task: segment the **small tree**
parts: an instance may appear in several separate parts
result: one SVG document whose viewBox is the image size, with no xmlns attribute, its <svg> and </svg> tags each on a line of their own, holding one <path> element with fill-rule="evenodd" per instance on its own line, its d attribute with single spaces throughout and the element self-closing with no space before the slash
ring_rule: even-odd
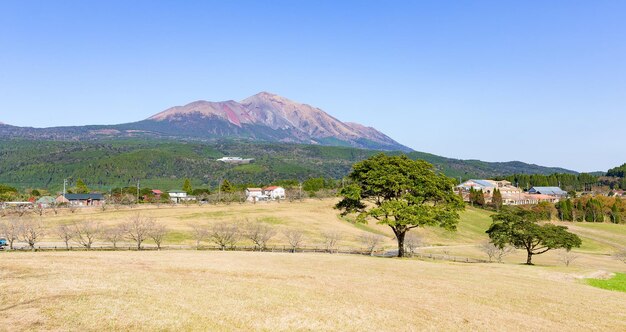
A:
<svg viewBox="0 0 626 332">
<path fill-rule="evenodd" d="M 227 180 L 225 179 L 222 183 L 220 187 L 220 191 L 223 193 L 227 193 L 226 194 L 234 192 L 235 190 L 234 186 Z"/>
<path fill-rule="evenodd" d="M 157 250 L 160 250 L 163 241 L 168 232 L 168 231 L 167 227 L 163 224 L 159 223 L 154 223 L 148 234 L 150 238 L 154 241 L 157 246 Z"/>
<path fill-rule="evenodd" d="M 104 231 L 103 234 L 104 239 L 112 243 L 113 249 L 117 249 L 117 244 L 124 236 L 124 230 L 122 226 L 121 225 L 117 225 L 109 228 Z"/>
<path fill-rule="evenodd" d="M 284 232 L 285 237 L 286 237 L 291 248 L 291 252 L 294 253 L 296 252 L 297 248 L 301 246 L 301 245 L 304 241 L 304 235 L 301 231 L 297 230 L 288 230 Z"/>
<path fill-rule="evenodd" d="M 516 250 L 514 248 L 509 246 L 499 247 L 488 241 L 480 245 L 480 250 L 484 252 L 488 257 L 490 263 L 495 259 L 498 263 L 502 263 L 503 258 Z"/>
<path fill-rule="evenodd" d="M 43 225 L 40 221 L 38 221 L 31 219 L 24 219 L 19 226 L 19 240 L 27 243 L 31 249 L 31 250 L 35 251 L 35 245 L 43 236 L 45 232 Z"/>
<path fill-rule="evenodd" d="M 198 250 L 201 242 L 208 237 L 209 233 L 209 232 L 206 226 L 198 224 L 191 224 L 189 225 L 192 230 L 192 235 L 196 242 L 196 250 Z"/>
<path fill-rule="evenodd" d="M 193 189 L 190 181 L 187 177 L 184 181 L 184 183 L 182 189 L 184 191 L 189 195 L 190 195 L 193 193 Z"/>
<path fill-rule="evenodd" d="M 613 257 L 618 260 L 626 264 L 626 249 L 623 249 L 619 251 L 615 253 L 614 253 Z"/>
<path fill-rule="evenodd" d="M 564 250 L 559 253 L 559 259 L 567 268 L 573 262 L 580 257 L 579 256 L 579 255 L 571 251 L 565 250 Z"/>
<path fill-rule="evenodd" d="M 423 241 L 421 237 L 417 234 L 411 233 L 406 237 L 405 242 L 405 247 L 411 257 L 415 254 L 416 250 L 421 246 L 423 246 Z"/>
<path fill-rule="evenodd" d="M 209 235 L 212 241 L 218 245 L 222 251 L 226 249 L 226 247 L 234 247 L 235 243 L 237 242 L 239 233 L 237 225 L 235 224 L 225 222 L 221 222 L 213 225 Z"/>
<path fill-rule="evenodd" d="M 61 225 L 56 228 L 56 233 L 59 238 L 65 243 L 66 250 L 69 250 L 69 242 L 73 239 L 74 235 L 74 231 L 71 226 L 67 225 Z"/>
<path fill-rule="evenodd" d="M 5 221 L 0 224 L 0 234 L 6 239 L 9 244 L 9 249 L 14 250 L 14 243 L 19 237 L 20 230 L 18 221 L 12 218 Z"/>
<path fill-rule="evenodd" d="M 153 218 L 143 217 L 139 212 L 128 219 L 126 223 L 122 224 L 122 228 L 126 237 L 130 240 L 135 242 L 137 246 L 137 250 L 142 250 L 142 244 L 149 236 L 149 234 L 153 227 L 154 223 Z"/>
<path fill-rule="evenodd" d="M 499 212 L 503 204 L 503 200 L 502 195 L 499 189 L 497 188 L 495 188 L 493 193 L 492 200 L 492 204 L 496 210 L 498 212 Z"/>
<path fill-rule="evenodd" d="M 326 232 L 322 234 L 324 241 L 325 248 L 328 253 L 332 253 L 337 251 L 337 246 L 342 237 L 341 236 L 338 232 L 332 231 L 330 232 Z"/>
<path fill-rule="evenodd" d="M 78 179 L 76 185 L 76 193 L 81 194 L 86 194 L 90 192 L 90 190 L 87 186 L 83 181 L 82 179 Z"/>
<path fill-rule="evenodd" d="M 267 243 L 270 239 L 276 235 L 276 231 L 271 227 L 258 221 L 253 223 L 246 223 L 244 233 L 246 238 L 252 241 L 254 245 L 256 250 L 262 251 L 266 249 Z"/>
<path fill-rule="evenodd" d="M 360 241 L 364 244 L 370 256 L 373 256 L 376 249 L 383 241 L 385 239 L 381 236 L 376 234 L 368 233 L 369 234 L 365 234 L 360 237 Z"/>
<path fill-rule="evenodd" d="M 73 224 L 74 238 L 83 246 L 88 250 L 91 250 L 92 246 L 95 241 L 101 234 L 101 228 L 100 224 L 90 220 L 84 220 L 84 221 Z"/>
<path fill-rule="evenodd" d="M 567 227 L 550 224 L 541 225 L 537 223 L 537 217 L 527 211 L 519 210 L 502 212 L 492 216 L 493 222 L 489 229 L 486 232 L 489 236 L 493 244 L 501 248 L 510 244 L 516 248 L 525 249 L 527 252 L 527 259 L 526 264 L 532 265 L 532 256 L 544 253 L 550 250 L 562 248 L 569 250 L 574 247 L 580 247 L 582 240 L 576 235 L 567 231 Z"/>
</svg>

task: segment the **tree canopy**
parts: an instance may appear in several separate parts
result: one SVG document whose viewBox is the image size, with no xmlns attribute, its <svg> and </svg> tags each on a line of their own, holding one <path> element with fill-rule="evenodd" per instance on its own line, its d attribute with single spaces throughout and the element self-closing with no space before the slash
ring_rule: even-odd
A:
<svg viewBox="0 0 626 332">
<path fill-rule="evenodd" d="M 510 245 L 527 251 L 527 260 L 526 264 L 532 265 L 532 256 L 544 253 L 552 249 L 564 248 L 569 251 L 574 247 L 579 247 L 582 243 L 581 239 L 575 234 L 568 232 L 566 227 L 547 223 L 542 225 L 538 223 L 536 215 L 530 211 L 520 210 L 507 210 L 492 216 L 493 222 L 489 229 L 486 232 L 489 236 L 493 244 L 501 248 Z"/>
<path fill-rule="evenodd" d="M 432 225 L 437 226 L 450 230 L 455 230 L 459 219 L 458 213 L 464 206 L 460 197 L 453 192 L 454 180 L 436 172 L 431 164 L 420 160 L 414 161 L 403 155 L 397 156 L 388 156 L 384 154 L 378 154 L 353 165 L 352 172 L 348 176 L 352 183 L 341 190 L 342 199 L 336 206 L 345 215 L 352 213 L 357 213 L 357 222 L 367 222 L 372 218 L 380 224 L 388 225 L 393 231 L 398 241 L 398 257 L 404 257 L 404 239 L 407 232 L 414 228 Z"/>
</svg>

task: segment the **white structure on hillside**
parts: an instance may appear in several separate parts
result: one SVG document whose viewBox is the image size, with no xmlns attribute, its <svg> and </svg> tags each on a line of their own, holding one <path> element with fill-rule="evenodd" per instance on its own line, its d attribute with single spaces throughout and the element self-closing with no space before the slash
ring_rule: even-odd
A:
<svg viewBox="0 0 626 332">
<path fill-rule="evenodd" d="M 254 162 L 254 159 L 252 158 L 231 157 L 223 157 L 218 159 L 217 160 L 217 161 L 226 162 L 224 163 L 241 164 L 245 164 Z"/>
</svg>

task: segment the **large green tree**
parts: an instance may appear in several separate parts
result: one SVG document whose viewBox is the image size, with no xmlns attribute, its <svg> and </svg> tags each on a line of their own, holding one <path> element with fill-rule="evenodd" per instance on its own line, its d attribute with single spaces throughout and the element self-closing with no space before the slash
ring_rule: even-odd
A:
<svg viewBox="0 0 626 332">
<path fill-rule="evenodd" d="M 343 188 L 341 192 L 343 198 L 336 206 L 345 215 L 351 213 L 357 213 L 357 222 L 367 223 L 370 219 L 374 219 L 380 224 L 388 225 L 393 231 L 397 239 L 398 245 L 398 257 L 404 257 L 404 240 L 406 233 L 412 229 L 430 225 L 442 227 L 449 230 L 455 230 L 459 219 L 458 213 L 464 206 L 459 196 L 453 192 L 454 180 L 436 172 L 431 164 L 420 160 L 414 161 L 403 155 L 399 156 L 388 156 L 384 154 L 378 154 L 354 165 L 349 176 L 352 184 Z"/>
<path fill-rule="evenodd" d="M 532 256 L 544 253 L 552 249 L 564 248 L 569 251 L 572 247 L 579 247 L 582 243 L 581 239 L 575 234 L 568 232 L 566 227 L 549 224 L 539 224 L 537 220 L 537 216 L 532 212 L 521 210 L 515 210 L 511 211 L 505 211 L 492 216 L 493 222 L 489 229 L 486 232 L 489 236 L 493 244 L 501 248 L 510 245 L 527 251 L 527 259 L 526 264 L 532 265 Z"/>
</svg>

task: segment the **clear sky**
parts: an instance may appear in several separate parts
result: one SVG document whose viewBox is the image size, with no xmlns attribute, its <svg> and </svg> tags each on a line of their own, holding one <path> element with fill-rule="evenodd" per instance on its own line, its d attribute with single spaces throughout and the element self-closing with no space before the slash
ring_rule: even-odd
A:
<svg viewBox="0 0 626 332">
<path fill-rule="evenodd" d="M 412 149 L 450 157 L 494 161 L 518 160 L 549 166 L 559 166 L 582 171 L 604 170 L 626 162 L 626 1 L 213 1 L 53 1 L 5 0 L 0 2 L 0 121 L 13 125 L 38 127 L 93 124 L 111 124 L 138 121 L 167 108 L 197 100 L 239 100 L 263 90 L 319 107 L 342 121 L 354 121 L 377 128 Z"/>
</svg>

